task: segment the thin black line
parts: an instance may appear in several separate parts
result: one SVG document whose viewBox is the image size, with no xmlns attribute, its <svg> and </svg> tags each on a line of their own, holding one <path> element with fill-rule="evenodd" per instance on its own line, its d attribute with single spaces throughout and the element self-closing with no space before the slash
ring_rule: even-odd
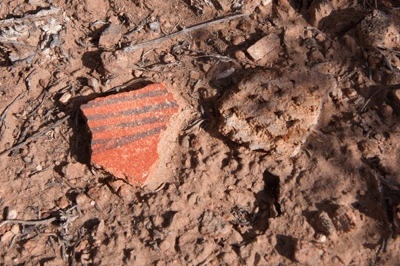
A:
<svg viewBox="0 0 400 266">
<path fill-rule="evenodd" d="M 115 98 L 106 99 L 99 101 L 90 102 L 80 108 L 84 109 L 87 109 L 96 107 L 105 106 L 113 104 L 120 103 L 137 100 L 145 98 L 150 98 L 169 94 L 167 90 L 163 88 L 163 90 L 152 91 L 133 95 L 126 96 L 122 96 L 117 98 Z"/>
<path fill-rule="evenodd" d="M 144 107 L 125 110 L 119 112 L 111 113 L 104 113 L 96 115 L 90 115 L 86 116 L 89 122 L 90 121 L 96 121 L 106 119 L 123 116 L 130 116 L 145 113 L 150 112 L 167 109 L 171 109 L 179 107 L 179 105 L 174 101 L 170 101 L 172 102 L 164 102 L 154 105 L 144 106 Z"/>
<path fill-rule="evenodd" d="M 105 131 L 121 129 L 138 127 L 141 126 L 149 124 L 165 122 L 172 116 L 168 115 L 165 115 L 167 116 L 157 116 L 146 118 L 139 120 L 132 121 L 119 123 L 119 124 L 106 125 L 102 126 L 94 127 L 90 129 L 92 133 L 97 133 Z"/>
<path fill-rule="evenodd" d="M 120 147 L 124 146 L 130 143 L 146 138 L 157 134 L 166 129 L 166 125 L 158 127 L 149 130 L 132 135 L 131 135 L 120 137 L 109 139 L 104 139 L 94 140 L 92 141 L 92 145 L 99 144 L 106 144 L 102 146 L 94 149 L 92 155 L 96 155 L 100 153 Z"/>
</svg>

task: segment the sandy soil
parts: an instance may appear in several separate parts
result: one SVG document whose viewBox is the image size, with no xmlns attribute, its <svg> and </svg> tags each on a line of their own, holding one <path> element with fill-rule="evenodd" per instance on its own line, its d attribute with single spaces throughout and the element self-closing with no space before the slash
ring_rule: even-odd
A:
<svg viewBox="0 0 400 266">
<path fill-rule="evenodd" d="M 0 153 L 0 212 L 4 221 L 0 227 L 0 265 L 331 265 L 399 265 L 400 187 L 399 147 L 400 79 L 399 1 L 313 1 L 193 0 L 189 1 L 123 0 L 3 0 L 0 4 Z M 160 162 L 157 174 L 143 187 L 134 186 L 113 176 L 90 160 L 90 132 L 79 106 L 94 98 L 136 89 L 157 81 L 166 84 L 179 100 L 181 108 L 164 134 L 159 148 Z M 249 15 L 215 24 L 130 52 L 132 45 L 152 40 L 198 24 L 237 14 Z M 267 35 L 270 41 L 256 44 Z"/>
</svg>

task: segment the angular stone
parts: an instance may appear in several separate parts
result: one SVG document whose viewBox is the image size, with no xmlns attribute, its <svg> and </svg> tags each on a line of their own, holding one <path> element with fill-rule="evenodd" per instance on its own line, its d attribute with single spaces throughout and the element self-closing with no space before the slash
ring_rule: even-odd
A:
<svg viewBox="0 0 400 266">
<path fill-rule="evenodd" d="M 159 156 L 157 151 L 160 138 L 160 133 L 166 129 L 172 115 L 178 112 L 179 106 L 174 96 L 163 83 L 149 85 L 138 90 L 116 94 L 106 97 L 96 99 L 82 106 L 81 108 L 88 121 L 88 124 L 93 136 L 91 145 L 92 149 L 92 161 L 102 166 L 117 177 L 124 178 L 129 182 L 135 184 L 143 184 L 151 178 L 153 172 L 157 167 Z"/>
<path fill-rule="evenodd" d="M 310 71 L 272 69 L 265 72 L 257 73 L 242 80 L 237 87 L 231 88 L 221 99 L 218 107 L 221 117 L 219 131 L 236 142 L 247 146 L 252 150 L 262 150 L 269 151 L 272 155 L 292 157 L 296 155 L 312 129 L 317 123 L 325 96 L 337 86 L 334 77 Z"/>
<path fill-rule="evenodd" d="M 273 33 L 271 33 L 258 41 L 253 45 L 247 49 L 247 51 L 254 61 L 257 61 L 261 59 L 273 50 L 280 45 L 280 40 L 279 36 Z"/>
</svg>

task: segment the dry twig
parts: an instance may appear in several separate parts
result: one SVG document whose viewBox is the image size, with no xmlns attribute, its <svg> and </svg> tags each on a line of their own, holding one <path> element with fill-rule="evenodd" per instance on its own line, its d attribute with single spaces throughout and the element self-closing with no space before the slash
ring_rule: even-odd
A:
<svg viewBox="0 0 400 266">
<path fill-rule="evenodd" d="M 22 93 L 20 94 L 5 108 L 1 114 L 0 119 L 0 130 L 4 122 L 4 119 L 9 109 L 22 95 Z"/>
<path fill-rule="evenodd" d="M 46 129 L 42 131 L 35 134 L 24 141 L 4 151 L 0 153 L 0 157 L 23 146 L 40 137 L 45 134 L 49 131 L 58 126 L 70 118 L 70 115 L 66 115 L 65 117 L 54 124 Z"/>
<path fill-rule="evenodd" d="M 209 26 L 229 20 L 230 20 L 241 17 L 250 15 L 252 13 L 246 13 L 244 14 L 239 14 L 208 22 L 193 26 L 171 34 L 160 38 L 149 41 L 142 43 L 136 44 L 132 44 L 124 49 L 125 52 L 129 53 L 134 51 L 140 49 L 150 46 L 155 45 L 173 38 L 183 34 L 187 34 L 190 32 Z"/>
<path fill-rule="evenodd" d="M 144 78 L 134 79 L 131 80 L 121 85 L 115 87 L 107 91 L 108 92 L 117 91 L 117 92 L 122 89 L 130 86 L 136 83 L 143 81 L 147 79 L 145 76 Z"/>
<path fill-rule="evenodd" d="M 47 223 L 55 221 L 58 218 L 54 217 L 52 217 L 47 219 L 41 220 L 21 220 L 15 219 L 5 220 L 0 223 L 0 227 L 8 223 L 18 224 L 29 225 L 38 225 Z"/>
</svg>

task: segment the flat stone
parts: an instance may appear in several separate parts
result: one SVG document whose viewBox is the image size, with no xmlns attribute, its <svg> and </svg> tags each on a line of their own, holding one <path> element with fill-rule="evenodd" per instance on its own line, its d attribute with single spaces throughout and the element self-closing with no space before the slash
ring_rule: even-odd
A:
<svg viewBox="0 0 400 266">
<path fill-rule="evenodd" d="M 245 78 L 235 87 L 226 92 L 220 100 L 218 107 L 221 117 L 219 130 L 222 134 L 236 142 L 244 145 L 253 150 L 261 150 L 268 151 L 272 155 L 290 157 L 295 156 L 315 125 L 317 124 L 324 98 L 337 86 L 334 77 L 315 72 L 303 70 L 284 70 L 272 69 L 264 72 L 259 72 Z"/>
<path fill-rule="evenodd" d="M 273 33 L 271 33 L 258 41 L 253 45 L 247 49 L 248 54 L 251 56 L 254 61 L 257 61 L 261 59 L 273 50 L 280 45 L 280 40 L 279 36 Z"/>
<path fill-rule="evenodd" d="M 151 178 L 153 172 L 157 167 L 159 156 L 157 151 L 161 133 L 167 128 L 170 119 L 172 115 L 178 112 L 179 106 L 174 96 L 163 83 L 149 85 L 138 90 L 116 94 L 106 97 L 96 99 L 80 107 L 87 119 L 93 137 L 91 145 L 92 149 L 92 162 L 96 163 L 104 167 L 108 171 L 118 177 L 126 179 L 130 183 L 139 185 L 143 184 Z"/>
<path fill-rule="evenodd" d="M 99 46 L 106 49 L 110 49 L 114 48 L 122 37 L 122 29 L 120 25 L 116 24 L 111 24 L 101 35 L 99 41 Z"/>
<path fill-rule="evenodd" d="M 1 240 L 0 241 L 7 244 L 11 241 L 15 234 L 12 232 L 11 231 L 7 231 L 6 233 L 1 236 Z"/>
<path fill-rule="evenodd" d="M 114 52 L 112 52 L 106 51 L 101 54 L 101 59 L 104 69 L 109 72 L 113 74 L 121 74 L 128 73 L 132 67 L 136 63 L 140 60 L 141 54 L 141 50 L 136 51 L 128 53 L 123 50 L 118 50 Z"/>
<path fill-rule="evenodd" d="M 87 168 L 86 165 L 82 164 L 77 162 L 78 163 L 70 163 L 62 168 L 62 172 L 67 179 L 75 179 L 83 177 L 86 173 Z"/>
</svg>

